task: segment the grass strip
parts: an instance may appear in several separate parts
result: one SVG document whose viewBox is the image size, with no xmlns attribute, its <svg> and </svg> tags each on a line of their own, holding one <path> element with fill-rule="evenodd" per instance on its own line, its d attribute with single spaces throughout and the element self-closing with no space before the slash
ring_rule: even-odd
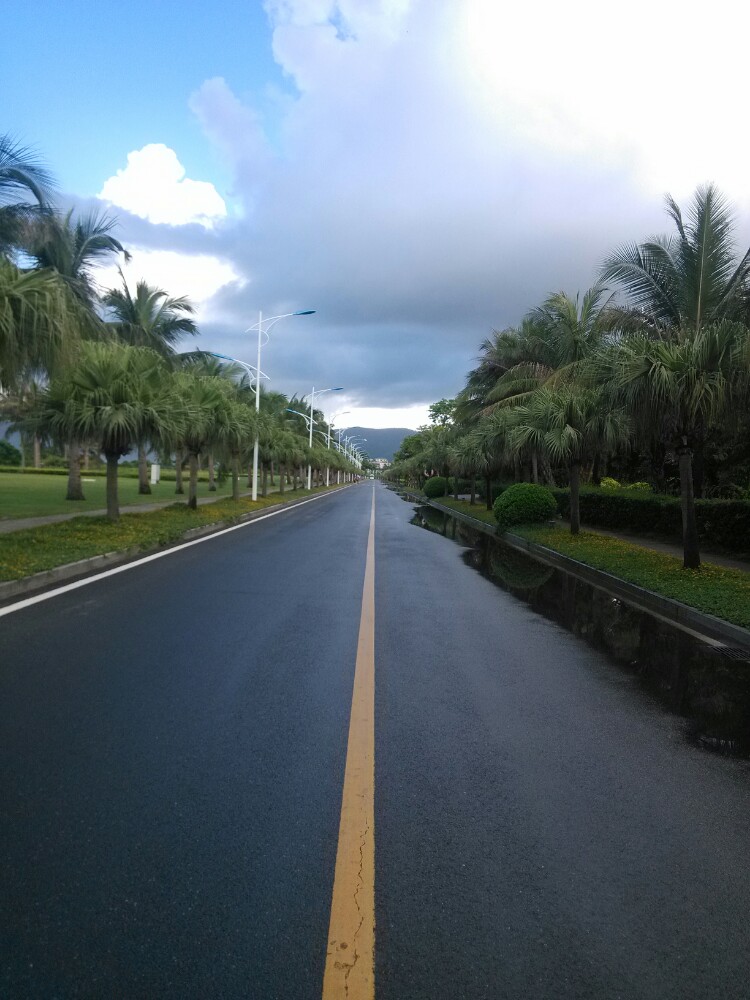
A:
<svg viewBox="0 0 750 1000">
<path fill-rule="evenodd" d="M 309 491 L 303 489 L 286 492 L 282 498 L 277 494 L 254 501 L 244 497 L 235 502 L 230 498 L 199 506 L 196 510 L 190 510 L 185 503 L 179 503 L 151 512 L 124 514 L 118 523 L 112 523 L 101 517 L 84 517 L 0 535 L 0 581 L 15 580 L 93 556 L 120 551 L 142 551 L 177 542 L 187 530 L 221 522 L 236 523 L 244 514 L 281 503 L 300 499 L 313 493 L 329 492 L 340 487 L 333 486 Z"/>
<path fill-rule="evenodd" d="M 583 532 L 574 537 L 560 528 L 534 525 L 514 528 L 513 533 L 624 580 L 742 627 L 750 628 L 750 573 L 705 563 L 697 570 L 683 569 L 681 559 L 631 544 L 623 540 L 595 533 Z"/>
<path fill-rule="evenodd" d="M 436 498 L 436 502 L 491 525 L 496 528 L 497 523 L 492 510 L 487 510 L 484 502 L 478 503 L 472 506 L 468 501 L 460 500 L 456 500 L 451 497 Z"/>
</svg>

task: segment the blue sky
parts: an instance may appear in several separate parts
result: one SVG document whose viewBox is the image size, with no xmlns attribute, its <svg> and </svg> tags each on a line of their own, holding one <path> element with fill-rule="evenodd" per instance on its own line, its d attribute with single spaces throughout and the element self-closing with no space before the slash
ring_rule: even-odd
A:
<svg viewBox="0 0 750 1000">
<path fill-rule="evenodd" d="M 14 7 L 0 67 L 5 113 L 0 128 L 37 148 L 59 180 L 61 207 L 104 207 L 120 218 L 119 236 L 133 254 L 127 281 L 142 278 L 196 302 L 203 347 L 251 361 L 254 350 L 246 330 L 258 316 L 315 307 L 316 316 L 278 324 L 264 352 L 263 367 L 280 390 L 304 395 L 313 386 L 344 385 L 338 406 L 350 410 L 349 422 L 367 426 L 417 426 L 430 402 L 459 390 L 483 339 L 561 288 L 573 295 L 594 283 L 600 259 L 616 245 L 667 230 L 662 197 L 669 191 L 684 205 L 698 184 L 714 180 L 737 209 L 739 244 L 750 243 L 750 191 L 747 180 L 745 49 L 750 13 L 729 0 L 713 0 L 710 23 L 723 27 L 717 43 L 706 44 L 706 19 L 686 17 L 683 0 L 631 0 L 626 9 L 603 6 L 599 0 L 544 0 L 526 5 L 490 0 L 275 0 L 220 3 L 58 1 Z M 105 288 L 119 279 L 112 268 L 99 279 Z"/>
</svg>

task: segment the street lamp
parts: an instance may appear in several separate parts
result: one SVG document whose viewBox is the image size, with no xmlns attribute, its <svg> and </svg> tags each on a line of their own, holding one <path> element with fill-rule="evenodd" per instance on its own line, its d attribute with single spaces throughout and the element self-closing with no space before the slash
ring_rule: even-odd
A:
<svg viewBox="0 0 750 1000">
<path fill-rule="evenodd" d="M 263 376 L 260 368 L 261 360 L 262 334 L 268 336 L 269 330 L 275 323 L 284 318 L 314 314 L 317 310 L 300 310 L 267 318 L 264 322 L 262 310 L 260 311 L 258 323 L 246 329 L 245 333 L 257 330 L 258 334 L 257 347 L 256 388 L 256 414 L 260 409 L 259 377 Z M 252 497 L 253 502 L 257 500 L 259 440 L 258 432 L 256 429 L 253 456 Z"/>
<path fill-rule="evenodd" d="M 315 387 L 313 385 L 311 394 L 310 405 L 309 442 L 309 448 L 312 448 L 313 421 L 314 400 L 316 393 Z M 317 396 L 330 391 L 343 391 L 343 387 L 332 387 L 321 390 L 317 390 Z M 309 462 L 307 472 L 307 489 L 311 491 L 311 462 Z"/>
<path fill-rule="evenodd" d="M 334 421 L 340 416 L 351 412 L 347 410 L 339 411 L 330 418 L 327 427 L 327 447 L 330 451 L 331 441 L 331 432 Z M 330 466 L 326 466 L 326 487 L 330 486 Z M 337 486 L 339 482 L 339 471 L 337 471 Z"/>
</svg>

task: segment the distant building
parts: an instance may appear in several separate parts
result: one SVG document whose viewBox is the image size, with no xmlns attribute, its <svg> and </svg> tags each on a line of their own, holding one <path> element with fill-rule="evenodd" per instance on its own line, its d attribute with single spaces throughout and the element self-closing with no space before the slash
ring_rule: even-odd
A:
<svg viewBox="0 0 750 1000">
<path fill-rule="evenodd" d="M 370 460 L 372 464 L 378 471 L 382 471 L 390 467 L 391 463 L 388 459 L 382 458 L 375 458 Z"/>
</svg>

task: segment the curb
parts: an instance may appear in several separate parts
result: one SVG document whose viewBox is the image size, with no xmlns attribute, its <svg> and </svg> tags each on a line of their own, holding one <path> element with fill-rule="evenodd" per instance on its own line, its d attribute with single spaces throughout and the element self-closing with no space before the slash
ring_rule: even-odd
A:
<svg viewBox="0 0 750 1000">
<path fill-rule="evenodd" d="M 508 532 L 500 536 L 493 527 L 468 515 L 420 496 L 402 491 L 404 495 L 421 504 L 430 506 L 469 525 L 477 531 L 499 540 L 515 549 L 532 555 L 551 566 L 568 572 L 587 583 L 594 585 L 650 614 L 656 614 L 679 628 L 699 635 L 714 642 L 750 650 L 750 631 L 678 601 L 658 594 L 619 578 L 605 571 L 594 568 L 539 544 Z"/>
<path fill-rule="evenodd" d="M 290 509 L 310 500 L 310 495 L 296 500 L 274 504 L 246 513 L 235 519 L 189 529 L 176 540 L 168 544 L 101 554 L 15 580 L 0 583 L 0 603 L 43 590 L 61 582 L 79 579 L 97 572 L 137 560 L 153 553 L 175 547 L 185 542 L 213 534 L 232 526 L 252 521 L 262 516 L 284 509 Z M 341 485 L 317 496 L 331 495 L 358 483 Z"/>
</svg>

